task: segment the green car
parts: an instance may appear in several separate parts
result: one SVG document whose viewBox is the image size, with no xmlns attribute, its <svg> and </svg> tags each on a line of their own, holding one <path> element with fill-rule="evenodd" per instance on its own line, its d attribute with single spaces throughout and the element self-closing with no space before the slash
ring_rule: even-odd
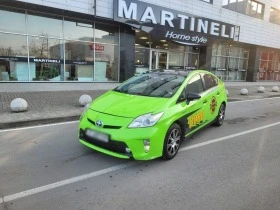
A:
<svg viewBox="0 0 280 210">
<path fill-rule="evenodd" d="M 133 158 L 137 160 L 148 160 L 160 157 L 167 160 L 174 158 L 178 151 L 183 140 L 190 135 L 207 125 L 212 124 L 219 126 L 223 125 L 227 100 L 226 90 L 223 82 L 214 75 L 207 71 L 201 70 L 197 70 L 188 72 L 184 71 L 168 70 L 161 70 L 157 71 L 151 71 L 131 78 L 112 90 L 94 100 L 81 116 L 79 127 L 79 141 L 86 146 L 103 153 L 120 158 Z"/>
</svg>

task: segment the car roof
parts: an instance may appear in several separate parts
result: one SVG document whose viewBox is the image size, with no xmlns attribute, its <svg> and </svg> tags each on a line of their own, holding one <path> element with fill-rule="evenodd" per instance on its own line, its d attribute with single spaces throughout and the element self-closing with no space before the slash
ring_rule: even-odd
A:
<svg viewBox="0 0 280 210">
<path fill-rule="evenodd" d="M 156 74 L 160 75 L 164 74 L 175 75 L 180 75 L 186 77 L 188 76 L 191 71 L 187 70 L 177 69 L 179 70 L 175 69 L 177 70 L 169 69 L 156 69 L 154 70 L 150 70 L 143 73 L 144 74 Z"/>
</svg>

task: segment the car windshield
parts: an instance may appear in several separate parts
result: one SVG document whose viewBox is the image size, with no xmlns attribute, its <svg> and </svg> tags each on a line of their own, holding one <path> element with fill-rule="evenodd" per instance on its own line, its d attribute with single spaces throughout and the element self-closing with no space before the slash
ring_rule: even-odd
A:
<svg viewBox="0 0 280 210">
<path fill-rule="evenodd" d="M 179 88 L 185 79 L 185 77 L 181 75 L 167 74 L 163 74 L 165 73 L 159 74 L 152 73 L 150 74 L 146 74 L 138 76 L 136 76 L 125 82 L 113 90 L 115 91 L 125 93 L 127 94 L 138 95 L 154 97 L 160 97 L 169 98 L 173 96 Z"/>
</svg>

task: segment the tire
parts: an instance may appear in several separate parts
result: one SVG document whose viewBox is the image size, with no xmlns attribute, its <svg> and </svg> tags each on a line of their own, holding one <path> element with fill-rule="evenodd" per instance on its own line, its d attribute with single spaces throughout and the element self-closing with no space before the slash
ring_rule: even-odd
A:
<svg viewBox="0 0 280 210">
<path fill-rule="evenodd" d="M 221 126 L 223 124 L 225 116 L 225 110 L 226 108 L 224 103 L 222 103 L 219 109 L 218 115 L 217 116 L 213 124 L 216 126 Z"/>
<path fill-rule="evenodd" d="M 173 159 L 176 155 L 177 154 L 180 147 L 180 145 L 182 141 L 182 132 L 181 127 L 177 124 L 175 123 L 171 125 L 171 126 L 168 130 L 164 141 L 163 150 L 162 159 L 167 160 Z"/>
</svg>

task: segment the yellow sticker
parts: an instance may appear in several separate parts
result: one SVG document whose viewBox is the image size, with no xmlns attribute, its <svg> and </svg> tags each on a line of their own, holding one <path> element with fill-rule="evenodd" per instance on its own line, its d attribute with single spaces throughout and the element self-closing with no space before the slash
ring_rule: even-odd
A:
<svg viewBox="0 0 280 210">
<path fill-rule="evenodd" d="M 188 121 L 189 127 L 190 128 L 191 128 L 202 122 L 204 118 L 204 111 L 199 111 L 201 112 L 196 113 L 189 117 Z"/>
<path fill-rule="evenodd" d="M 210 105 L 211 114 L 214 114 L 216 110 L 217 105 L 217 101 L 215 96 L 213 96 L 211 100 Z"/>
</svg>

